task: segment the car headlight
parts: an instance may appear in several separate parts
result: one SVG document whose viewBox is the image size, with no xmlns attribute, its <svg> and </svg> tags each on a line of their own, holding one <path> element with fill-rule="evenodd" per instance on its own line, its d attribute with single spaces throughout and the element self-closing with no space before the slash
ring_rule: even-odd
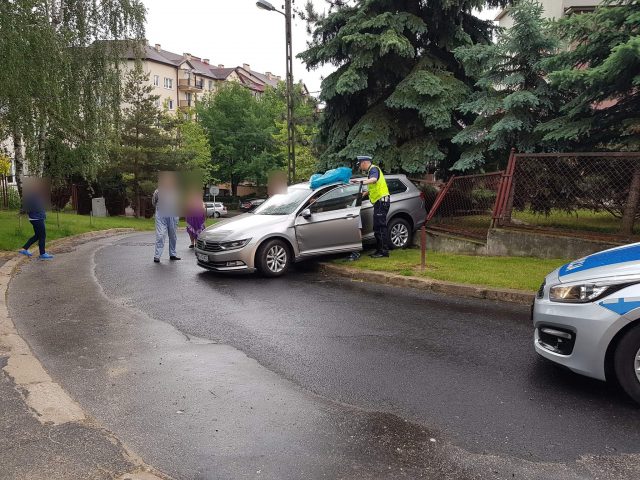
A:
<svg viewBox="0 0 640 480">
<path fill-rule="evenodd" d="M 591 302 L 622 289 L 635 282 L 630 283 L 608 284 L 590 284 L 590 283 L 570 285 L 557 285 L 550 288 L 549 293 L 549 299 L 554 302 L 575 303 L 586 303 Z"/>
<path fill-rule="evenodd" d="M 245 246 L 249 243 L 251 239 L 249 238 L 247 239 L 239 240 L 226 242 L 222 242 L 220 243 L 220 247 L 224 250 L 230 250 L 239 249 Z"/>
</svg>

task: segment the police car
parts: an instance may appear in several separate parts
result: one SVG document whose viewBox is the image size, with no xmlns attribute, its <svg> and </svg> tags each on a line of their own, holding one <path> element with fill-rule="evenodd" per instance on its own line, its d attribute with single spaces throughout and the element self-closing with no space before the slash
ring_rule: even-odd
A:
<svg viewBox="0 0 640 480">
<path fill-rule="evenodd" d="M 533 321 L 535 329 L 534 344 L 538 354 L 577 373 L 602 380 L 617 380 L 624 390 L 636 401 L 640 403 L 640 242 L 600 252 L 566 264 L 548 275 L 538 291 L 532 310 Z"/>
</svg>

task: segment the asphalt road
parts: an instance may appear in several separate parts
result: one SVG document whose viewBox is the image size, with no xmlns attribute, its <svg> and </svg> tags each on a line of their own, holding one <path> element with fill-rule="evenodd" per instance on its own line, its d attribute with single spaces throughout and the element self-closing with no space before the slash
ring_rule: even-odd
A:
<svg viewBox="0 0 640 480">
<path fill-rule="evenodd" d="M 559 369 L 534 355 L 527 307 L 432 295 L 419 292 L 332 279 L 315 272 L 312 265 L 304 265 L 282 279 L 268 280 L 255 276 L 224 276 L 200 270 L 188 248 L 180 249 L 183 261 L 152 264 L 152 237 L 145 234 L 85 245 L 46 264 L 31 262 L 11 285 L 9 299 L 13 319 L 48 369 L 100 421 L 135 448 L 147 462 L 180 478 L 640 478 L 640 410 L 615 388 Z"/>
</svg>

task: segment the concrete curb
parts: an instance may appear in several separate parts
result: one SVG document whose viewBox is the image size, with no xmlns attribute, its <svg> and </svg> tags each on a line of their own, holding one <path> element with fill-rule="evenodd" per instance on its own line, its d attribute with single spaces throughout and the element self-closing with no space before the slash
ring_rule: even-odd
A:
<svg viewBox="0 0 640 480">
<path fill-rule="evenodd" d="M 424 278 L 405 276 L 384 272 L 365 270 L 325 263 L 321 263 L 320 267 L 322 272 L 347 278 L 357 281 L 363 281 L 400 287 L 410 288 L 433 292 L 434 293 L 464 297 L 499 301 L 527 305 L 531 305 L 535 297 L 532 292 L 509 289 L 500 289 L 442 281 Z"/>
</svg>

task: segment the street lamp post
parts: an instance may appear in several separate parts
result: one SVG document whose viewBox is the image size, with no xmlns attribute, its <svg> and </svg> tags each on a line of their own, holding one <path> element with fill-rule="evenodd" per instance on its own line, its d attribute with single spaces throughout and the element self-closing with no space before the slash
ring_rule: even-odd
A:
<svg viewBox="0 0 640 480">
<path fill-rule="evenodd" d="M 257 7 L 269 11 L 275 11 L 281 14 L 285 17 L 286 55 L 286 92 L 287 114 L 287 129 L 288 151 L 288 180 L 291 185 L 295 180 L 295 131 L 294 118 L 293 63 L 292 40 L 292 6 L 293 0 L 285 0 L 284 12 L 277 9 L 270 3 L 265 0 L 258 0 L 256 3 Z"/>
</svg>

